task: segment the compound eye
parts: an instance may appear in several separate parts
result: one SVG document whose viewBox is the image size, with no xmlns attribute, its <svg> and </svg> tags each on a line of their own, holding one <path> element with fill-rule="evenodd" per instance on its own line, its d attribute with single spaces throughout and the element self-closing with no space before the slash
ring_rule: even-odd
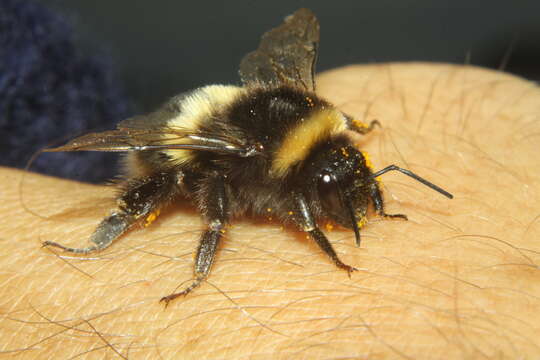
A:
<svg viewBox="0 0 540 360">
<path fill-rule="evenodd" d="M 326 172 L 321 175 L 321 179 L 322 183 L 327 184 L 328 184 L 332 182 L 332 176 L 328 173 Z"/>
<path fill-rule="evenodd" d="M 339 222 L 343 218 L 346 213 L 341 200 L 340 197 L 337 181 L 332 173 L 328 172 L 324 172 L 320 174 L 318 185 L 318 192 L 322 207 L 327 214 Z"/>
</svg>

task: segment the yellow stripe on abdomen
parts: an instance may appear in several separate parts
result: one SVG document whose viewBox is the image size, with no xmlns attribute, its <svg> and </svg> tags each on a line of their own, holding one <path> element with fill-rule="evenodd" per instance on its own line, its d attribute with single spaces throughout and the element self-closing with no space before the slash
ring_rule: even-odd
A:
<svg viewBox="0 0 540 360">
<path fill-rule="evenodd" d="M 181 100 L 180 107 L 181 111 L 176 117 L 172 118 L 167 122 L 167 126 L 172 130 L 177 129 L 179 133 L 186 132 L 193 134 L 206 122 L 212 121 L 213 117 L 223 109 L 244 94 L 246 90 L 243 88 L 235 86 L 217 85 L 209 85 L 196 90 L 185 98 Z M 164 151 L 175 163 L 180 164 L 188 162 L 193 158 L 193 150 L 180 150 L 170 149 Z M 163 144 L 189 144 L 193 141 L 188 138 L 179 138 L 173 134 L 164 135 Z"/>
</svg>

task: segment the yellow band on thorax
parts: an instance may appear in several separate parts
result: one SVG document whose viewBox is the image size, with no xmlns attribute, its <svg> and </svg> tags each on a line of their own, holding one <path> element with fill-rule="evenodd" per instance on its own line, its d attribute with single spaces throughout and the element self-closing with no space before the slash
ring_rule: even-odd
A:
<svg viewBox="0 0 540 360">
<path fill-rule="evenodd" d="M 307 157 L 309 152 L 314 145 L 324 139 L 347 130 L 346 118 L 337 110 L 333 108 L 327 108 L 320 110 L 316 110 L 310 117 L 301 119 L 297 125 L 291 129 L 284 139 L 281 146 L 274 156 L 271 169 L 271 175 L 275 177 L 283 177 L 293 165 Z"/>
</svg>

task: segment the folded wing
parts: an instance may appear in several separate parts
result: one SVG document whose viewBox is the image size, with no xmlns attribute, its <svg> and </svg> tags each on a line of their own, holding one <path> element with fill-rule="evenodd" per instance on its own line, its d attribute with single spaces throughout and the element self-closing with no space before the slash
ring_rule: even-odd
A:
<svg viewBox="0 0 540 360">
<path fill-rule="evenodd" d="M 319 40 L 319 24 L 314 14 L 309 9 L 301 9 L 287 17 L 282 25 L 269 31 L 263 35 L 258 49 L 246 55 L 241 61 L 239 72 L 243 83 L 247 86 L 259 86 L 263 85 L 272 86 L 288 85 L 311 91 L 315 90 L 314 74 Z"/>
</svg>

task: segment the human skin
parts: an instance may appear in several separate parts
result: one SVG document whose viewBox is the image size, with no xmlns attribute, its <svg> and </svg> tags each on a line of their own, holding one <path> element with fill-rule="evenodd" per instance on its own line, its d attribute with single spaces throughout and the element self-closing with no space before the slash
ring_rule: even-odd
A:
<svg viewBox="0 0 540 360">
<path fill-rule="evenodd" d="M 150 227 L 131 231 L 103 252 L 80 258 L 53 248 L 42 248 L 40 243 L 46 240 L 82 247 L 99 221 L 114 207 L 113 187 L 88 185 L 9 169 L 1 169 L 0 276 L 0 355 L 17 355 L 17 359 L 100 359 L 105 358 L 162 359 L 363 359 L 407 358 L 416 359 L 529 358 L 540 357 L 540 160 L 540 89 L 533 83 L 499 72 L 467 66 L 422 63 L 352 66 L 327 72 L 318 77 L 318 92 L 345 112 L 365 122 L 378 118 L 383 126 L 358 139 L 358 146 L 369 153 L 377 170 L 393 163 L 411 170 L 455 194 L 452 201 L 400 173 L 388 173 L 381 177 L 388 213 L 407 213 L 409 222 L 383 220 L 371 214 L 369 223 L 362 230 L 362 246 L 356 248 L 351 230 L 324 227 L 341 260 L 360 269 L 349 278 L 345 272 L 336 268 L 317 246 L 299 232 L 264 218 L 233 220 L 207 282 L 185 297 L 174 300 L 166 309 L 159 299 L 186 285 L 192 275 L 192 258 L 203 223 L 190 204 L 171 205 Z"/>
</svg>

